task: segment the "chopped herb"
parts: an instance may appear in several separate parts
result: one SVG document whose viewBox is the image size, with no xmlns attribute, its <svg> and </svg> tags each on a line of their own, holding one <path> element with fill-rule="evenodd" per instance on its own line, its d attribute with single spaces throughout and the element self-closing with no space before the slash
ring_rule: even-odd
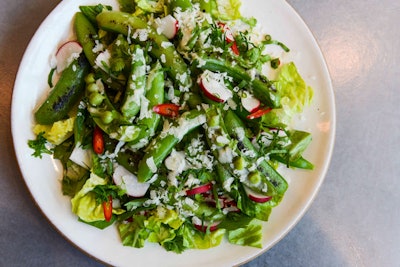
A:
<svg viewBox="0 0 400 267">
<path fill-rule="evenodd" d="M 28 146 L 35 151 L 32 154 L 32 156 L 42 158 L 42 155 L 43 153 L 48 154 L 52 154 L 54 150 L 47 148 L 48 143 L 49 144 L 47 140 L 43 135 L 44 135 L 44 132 L 42 132 L 38 134 L 36 139 L 34 140 L 28 140 Z"/>
</svg>

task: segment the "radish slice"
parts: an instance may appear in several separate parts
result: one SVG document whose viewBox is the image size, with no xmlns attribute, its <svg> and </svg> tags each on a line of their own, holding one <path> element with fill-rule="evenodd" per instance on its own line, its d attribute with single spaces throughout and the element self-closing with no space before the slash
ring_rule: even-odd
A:
<svg viewBox="0 0 400 267">
<path fill-rule="evenodd" d="M 199 83 L 202 90 L 205 95 L 205 96 L 214 101 L 219 102 L 224 102 L 231 98 L 232 98 L 233 94 L 231 90 L 225 85 L 224 80 L 222 74 L 218 73 L 214 73 L 210 71 L 206 70 L 201 74 Z"/>
<path fill-rule="evenodd" d="M 225 34 L 226 41 L 229 43 L 235 41 L 234 37 L 233 36 L 232 32 L 228 26 L 224 23 L 222 22 L 218 22 L 218 25 L 222 30 Z"/>
<path fill-rule="evenodd" d="M 212 189 L 212 185 L 213 184 L 210 183 L 206 184 L 196 187 L 192 189 L 186 190 L 186 195 L 188 196 L 198 194 L 204 193 Z"/>
<path fill-rule="evenodd" d="M 76 41 L 69 41 L 60 46 L 56 53 L 57 71 L 59 73 L 61 72 L 71 64 L 74 59 L 78 58 L 83 49 L 81 45 Z"/>
<path fill-rule="evenodd" d="M 118 165 L 115 169 L 114 171 L 113 178 L 114 183 L 122 189 L 125 190 L 128 195 L 134 197 L 141 197 L 145 195 L 150 185 L 149 183 L 140 183 L 135 175 L 130 172 L 122 166 Z"/>
<path fill-rule="evenodd" d="M 92 165 L 92 152 L 93 151 L 84 149 L 79 145 L 81 144 L 77 144 L 73 150 L 69 158 L 72 161 L 78 165 L 86 169 L 90 169 Z"/>
<path fill-rule="evenodd" d="M 157 32 L 157 33 L 165 35 L 168 39 L 173 39 L 176 35 L 177 33 L 179 28 L 179 24 L 177 20 L 171 15 L 168 15 L 162 18 L 157 18 L 154 23 L 154 27 L 156 28 Z"/>
<path fill-rule="evenodd" d="M 248 112 L 252 113 L 258 110 L 261 104 L 260 100 L 256 98 L 252 95 L 248 93 L 246 93 L 246 96 L 241 98 L 241 102 L 243 106 Z"/>
<path fill-rule="evenodd" d="M 211 232 L 217 230 L 220 223 L 219 220 L 218 222 L 214 222 L 211 224 L 208 222 L 204 222 L 201 224 L 194 223 L 195 228 L 199 230 L 199 231 L 206 232 L 208 228 Z"/>
<path fill-rule="evenodd" d="M 272 196 L 268 196 L 260 194 L 245 186 L 244 187 L 244 188 L 249 198 L 250 199 L 255 202 L 260 203 L 264 203 L 272 199 Z"/>
<path fill-rule="evenodd" d="M 225 23 L 219 22 L 218 21 L 218 25 L 222 30 L 225 34 L 225 38 L 227 43 L 232 43 L 231 50 L 232 50 L 234 54 L 239 55 L 239 53 L 240 53 L 236 42 L 234 38 L 233 34 L 231 30 Z"/>
</svg>

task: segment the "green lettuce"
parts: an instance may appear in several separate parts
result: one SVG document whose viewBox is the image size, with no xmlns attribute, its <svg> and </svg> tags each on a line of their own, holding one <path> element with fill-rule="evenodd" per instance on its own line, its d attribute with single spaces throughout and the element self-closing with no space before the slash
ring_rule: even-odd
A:
<svg viewBox="0 0 400 267">
<path fill-rule="evenodd" d="M 307 85 L 301 76 L 298 72 L 297 68 L 293 62 L 291 62 L 282 66 L 277 79 L 274 84 L 277 90 L 277 94 L 280 99 L 281 108 L 274 109 L 270 112 L 262 117 L 261 123 L 265 126 L 270 127 L 278 127 L 283 125 L 281 124 L 289 124 L 293 116 L 294 115 L 302 112 L 304 108 L 310 104 L 313 98 L 313 91 L 311 87 Z"/>
<path fill-rule="evenodd" d="M 191 249 L 207 249 L 218 246 L 221 242 L 224 236 L 225 236 L 226 230 L 224 229 L 218 229 L 214 231 L 207 233 L 205 233 L 198 231 L 192 229 L 194 228 L 186 226 L 182 228 L 182 233 L 184 246 Z"/>
<path fill-rule="evenodd" d="M 253 219 L 246 227 L 234 229 L 228 232 L 228 239 L 230 243 L 238 245 L 246 246 L 250 246 L 258 248 L 262 248 L 262 224 L 259 220 Z"/>
<path fill-rule="evenodd" d="M 95 193 L 91 191 L 98 185 L 106 185 L 106 180 L 98 176 L 93 173 L 92 172 L 89 178 L 82 187 L 71 200 L 72 207 L 72 211 L 82 220 L 86 222 L 92 222 L 102 220 L 104 220 L 104 215 L 103 208 L 101 204 L 97 203 Z"/>
<path fill-rule="evenodd" d="M 215 231 L 204 233 L 195 229 L 192 224 L 181 219 L 176 211 L 160 207 L 156 208 L 147 219 L 144 215 L 136 215 L 132 217 L 132 221 L 119 224 L 118 228 L 123 245 L 139 248 L 143 247 L 146 241 L 159 244 L 168 251 L 172 251 L 176 253 L 180 253 L 188 249 L 206 249 L 217 246 L 220 244 L 227 230 L 223 229 L 219 229 Z"/>
<path fill-rule="evenodd" d="M 222 20 L 236 20 L 241 18 L 240 8 L 241 6 L 241 1 L 239 0 L 209 0 L 211 8 L 210 12 L 214 18 Z"/>
<path fill-rule="evenodd" d="M 122 223 L 118 225 L 118 228 L 121 239 L 124 246 L 129 246 L 137 248 L 141 248 L 144 247 L 146 239 L 148 238 L 149 234 L 145 226 L 145 220 L 146 220 L 145 216 L 140 215 L 136 215 L 132 221 L 133 222 Z"/>
</svg>

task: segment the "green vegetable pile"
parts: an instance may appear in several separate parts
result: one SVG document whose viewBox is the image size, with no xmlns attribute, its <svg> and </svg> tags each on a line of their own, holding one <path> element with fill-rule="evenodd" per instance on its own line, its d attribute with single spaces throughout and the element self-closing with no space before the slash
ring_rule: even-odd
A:
<svg viewBox="0 0 400 267">
<path fill-rule="evenodd" d="M 280 203 L 288 187 L 287 182 L 276 170 L 280 163 L 291 168 L 313 169 L 313 164 L 301 156 L 311 141 L 310 133 L 289 128 L 293 115 L 300 113 L 312 100 L 312 89 L 305 83 L 292 62 L 287 63 L 265 52 L 269 46 L 277 46 L 284 53 L 289 53 L 289 48 L 269 35 L 256 32 L 256 19 L 241 17 L 239 0 L 119 0 L 120 11 L 101 4 L 94 6 L 81 6 L 74 19 L 74 32 L 82 51 L 60 74 L 60 79 L 53 85 L 50 81 L 51 93 L 35 112 L 36 124 L 33 129 L 38 138 L 28 142 L 36 157 L 42 157 L 42 153 L 51 154 L 63 163 L 62 193 L 71 197 L 72 210 L 81 221 L 102 229 L 115 224 L 118 228 L 123 245 L 141 248 L 148 242 L 158 243 L 168 251 L 180 253 L 188 249 L 205 249 L 220 245 L 224 237 L 232 244 L 261 248 L 262 244 L 262 221 L 267 221 L 272 209 Z M 268 77 L 262 72 L 265 67 L 276 71 L 276 77 Z M 56 71 L 52 70 L 49 75 L 49 82 Z"/>
</svg>

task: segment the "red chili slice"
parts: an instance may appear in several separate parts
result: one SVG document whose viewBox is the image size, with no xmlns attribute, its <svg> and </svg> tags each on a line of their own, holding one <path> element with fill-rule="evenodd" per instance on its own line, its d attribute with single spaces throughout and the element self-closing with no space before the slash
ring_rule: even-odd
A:
<svg viewBox="0 0 400 267">
<path fill-rule="evenodd" d="M 225 39 L 228 44 L 230 43 L 234 43 L 231 45 L 231 49 L 234 54 L 239 55 L 239 50 L 236 42 L 233 36 L 231 31 L 228 26 L 225 25 L 227 24 L 220 22 L 218 22 L 218 26 L 222 29 L 222 32 L 226 33 L 226 35 Z"/>
<path fill-rule="evenodd" d="M 112 216 L 112 198 L 110 195 L 108 198 L 108 201 L 104 201 L 102 204 L 104 216 L 106 221 L 109 222 L 111 220 Z"/>
<path fill-rule="evenodd" d="M 180 114 L 179 113 L 180 106 L 177 105 L 172 103 L 163 103 L 165 104 L 160 104 L 153 107 L 153 111 L 160 115 L 168 117 L 176 117 Z"/>
<path fill-rule="evenodd" d="M 104 150 L 104 139 L 102 131 L 98 126 L 96 126 L 93 131 L 93 135 L 92 140 L 93 151 L 97 154 L 103 154 Z"/>
<path fill-rule="evenodd" d="M 260 109 L 252 113 L 247 116 L 248 119 L 255 119 L 260 117 L 268 113 L 273 109 L 271 108 L 263 108 L 265 109 Z"/>
</svg>

